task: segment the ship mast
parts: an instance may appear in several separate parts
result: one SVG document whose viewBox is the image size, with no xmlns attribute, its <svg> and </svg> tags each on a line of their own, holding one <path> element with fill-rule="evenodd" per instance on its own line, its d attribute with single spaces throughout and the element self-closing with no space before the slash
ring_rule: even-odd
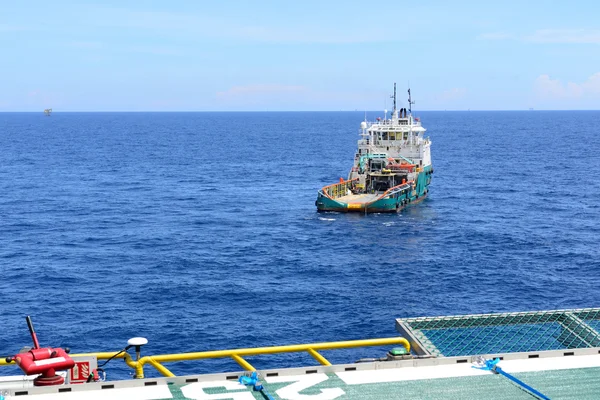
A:
<svg viewBox="0 0 600 400">
<path fill-rule="evenodd" d="M 412 114 L 412 105 L 415 104 L 414 101 L 411 100 L 411 92 L 409 87 L 408 92 L 408 96 L 409 114 Z"/>
<path fill-rule="evenodd" d="M 389 96 L 392 98 L 393 98 L 393 111 L 392 115 L 395 116 L 396 110 L 396 83 L 394 83 L 394 87 L 393 96 Z"/>
</svg>

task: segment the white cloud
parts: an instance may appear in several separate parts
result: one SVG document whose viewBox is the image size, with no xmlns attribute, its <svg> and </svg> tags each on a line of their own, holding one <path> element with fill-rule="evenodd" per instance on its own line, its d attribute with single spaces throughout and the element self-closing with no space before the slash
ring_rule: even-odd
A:
<svg viewBox="0 0 600 400">
<path fill-rule="evenodd" d="M 389 92 L 384 92 L 372 90 L 338 90 L 333 88 L 321 90 L 316 90 L 308 86 L 296 85 L 268 84 L 249 84 L 245 85 L 235 86 L 223 91 L 216 92 L 215 100 L 213 107 L 220 110 L 238 110 L 242 111 L 271 110 L 288 110 L 292 111 L 311 110 L 368 110 L 384 108 L 384 100 L 389 99 Z"/>
<path fill-rule="evenodd" d="M 283 93 L 293 93 L 304 92 L 308 89 L 305 86 L 293 85 L 261 84 L 251 84 L 253 85 L 238 86 L 234 86 L 225 91 L 218 92 L 216 93 L 217 97 L 222 98 L 249 96 Z"/>
<path fill-rule="evenodd" d="M 502 32 L 492 32 L 490 33 L 484 33 L 478 36 L 477 39 L 482 40 L 502 40 L 513 39 L 516 37 L 513 35 L 508 33 Z"/>
<path fill-rule="evenodd" d="M 172 56 L 181 55 L 181 52 L 177 49 L 172 47 L 151 45 L 147 46 L 129 46 L 109 45 L 103 42 L 97 41 L 75 41 L 66 43 L 66 46 L 79 49 L 88 50 L 100 50 L 104 53 L 109 49 L 117 52 L 150 54 Z"/>
<path fill-rule="evenodd" d="M 32 30 L 28 27 L 16 25 L 0 24 L 0 32 L 14 32 L 27 31 Z"/>
<path fill-rule="evenodd" d="M 467 88 L 451 88 L 440 93 L 435 96 L 435 100 L 443 102 L 449 102 L 461 99 L 465 97 L 467 93 Z"/>
<path fill-rule="evenodd" d="M 67 46 L 76 48 L 85 49 L 100 49 L 105 47 L 104 43 L 97 41 L 75 41 L 67 43 Z"/>
<path fill-rule="evenodd" d="M 94 6 L 89 8 L 83 17 L 86 25 L 111 29 L 117 28 L 135 30 L 141 34 L 161 36 L 183 37 L 194 40 L 225 40 L 248 41 L 268 43 L 305 43 L 338 44 L 363 43 L 406 40 L 397 36 L 392 26 L 375 26 L 368 29 L 357 29 L 352 25 L 339 27 L 334 24 L 324 24 L 317 21 L 310 21 L 306 24 L 277 21 L 278 20 L 264 21 L 241 18 L 234 14 L 223 17 L 216 15 L 205 15 L 196 13 L 132 10 L 134 9 Z"/>
<path fill-rule="evenodd" d="M 600 44 L 600 30 L 572 29 L 545 29 L 541 30 L 537 30 L 531 35 L 523 37 L 523 41 L 538 43 L 575 43 Z"/>
<path fill-rule="evenodd" d="M 537 96 L 544 99 L 578 99 L 586 97 L 593 97 L 600 96 L 600 72 L 597 72 L 582 83 L 577 83 L 569 82 L 565 84 L 557 79 L 553 79 L 547 74 L 541 75 L 534 81 L 534 91 Z"/>
<path fill-rule="evenodd" d="M 534 43 L 567 43 L 596 44 L 600 44 L 600 30 L 580 29 L 541 29 L 527 35 L 519 35 L 503 32 L 493 32 L 480 34 L 477 38 L 479 40 L 509 40 L 514 39 L 525 42 Z"/>
<path fill-rule="evenodd" d="M 132 52 L 149 54 L 158 55 L 174 56 L 181 55 L 180 51 L 176 49 L 168 47 L 162 46 L 135 46 L 127 48 L 127 50 Z"/>
</svg>

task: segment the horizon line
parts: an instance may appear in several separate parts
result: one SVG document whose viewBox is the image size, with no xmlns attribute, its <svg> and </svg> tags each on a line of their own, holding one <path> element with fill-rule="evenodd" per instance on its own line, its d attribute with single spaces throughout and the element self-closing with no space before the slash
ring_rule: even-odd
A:
<svg viewBox="0 0 600 400">
<path fill-rule="evenodd" d="M 256 113 L 269 112 L 278 113 L 295 112 L 299 113 L 306 112 L 358 112 L 362 113 L 366 112 L 370 113 L 383 112 L 383 110 L 361 110 L 356 109 L 352 110 L 114 110 L 74 111 L 66 110 L 52 111 L 52 114 L 57 113 Z M 600 109 L 432 109 L 426 110 L 413 111 L 413 114 L 420 112 L 521 112 L 544 111 L 542 112 L 555 111 L 600 111 Z M 17 111 L 0 110 L 0 114 L 7 113 L 21 113 L 44 114 L 44 111 L 25 111 L 21 110 Z M 391 112 L 391 110 L 386 111 Z"/>
</svg>

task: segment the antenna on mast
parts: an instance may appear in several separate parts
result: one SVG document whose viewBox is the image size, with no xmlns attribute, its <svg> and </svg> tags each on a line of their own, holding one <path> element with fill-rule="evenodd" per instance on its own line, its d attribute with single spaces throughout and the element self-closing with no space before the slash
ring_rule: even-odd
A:
<svg viewBox="0 0 600 400">
<path fill-rule="evenodd" d="M 411 92 L 409 87 L 408 92 L 408 100 L 409 110 L 409 114 L 412 114 L 412 105 L 416 103 L 415 102 L 411 100 Z"/>
<path fill-rule="evenodd" d="M 394 87 L 393 96 L 390 96 L 390 98 L 393 98 L 393 114 L 395 114 L 396 110 L 396 83 L 394 83 Z"/>
</svg>

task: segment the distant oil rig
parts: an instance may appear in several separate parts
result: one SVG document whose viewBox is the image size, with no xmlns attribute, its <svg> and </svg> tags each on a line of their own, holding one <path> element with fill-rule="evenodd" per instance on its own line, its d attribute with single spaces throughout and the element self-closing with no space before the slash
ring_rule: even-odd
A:
<svg viewBox="0 0 600 400">
<path fill-rule="evenodd" d="M 52 112 L 52 110 L 50 107 L 49 109 L 45 109 L 44 112 L 44 113 L 46 116 L 50 116 Z"/>
</svg>

